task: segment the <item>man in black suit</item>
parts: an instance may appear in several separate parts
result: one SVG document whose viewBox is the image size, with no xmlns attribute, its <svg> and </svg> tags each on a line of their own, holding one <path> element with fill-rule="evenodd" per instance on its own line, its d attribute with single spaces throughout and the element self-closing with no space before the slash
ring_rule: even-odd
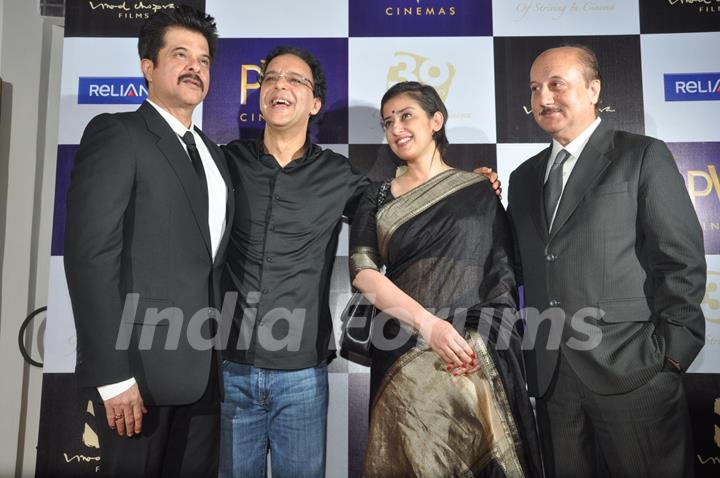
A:
<svg viewBox="0 0 720 478">
<path fill-rule="evenodd" d="M 228 239 L 228 218 L 232 218 L 232 199 L 227 187 L 229 176 L 222 152 L 192 122 L 193 109 L 206 97 L 217 35 L 213 18 L 188 7 L 182 7 L 153 14 L 141 28 L 138 45 L 142 71 L 148 87 L 148 99 L 136 112 L 98 115 L 87 125 L 78 151 L 68 195 L 65 246 L 65 267 L 77 332 L 77 356 L 76 375 L 81 386 L 98 389 L 108 424 L 99 426 L 103 476 L 214 476 L 217 472 L 219 425 L 218 363 L 211 340 L 215 330 L 210 307 L 217 303 L 218 282 Z"/>
<path fill-rule="evenodd" d="M 691 434 L 681 372 L 688 367 L 704 344 L 704 318 L 700 305 L 704 294 L 706 273 L 702 231 L 673 158 L 663 141 L 613 129 L 596 115 L 602 83 L 595 53 L 583 46 L 552 48 L 539 55 L 531 67 L 530 82 L 533 115 L 539 125 L 554 137 L 551 146 L 522 164 L 511 175 L 509 186 L 509 211 L 515 228 L 520 281 L 524 285 L 526 306 L 540 313 L 526 312 L 527 365 L 530 394 L 537 396 L 537 413 L 546 470 L 550 476 L 691 476 L 693 467 Z"/>
</svg>

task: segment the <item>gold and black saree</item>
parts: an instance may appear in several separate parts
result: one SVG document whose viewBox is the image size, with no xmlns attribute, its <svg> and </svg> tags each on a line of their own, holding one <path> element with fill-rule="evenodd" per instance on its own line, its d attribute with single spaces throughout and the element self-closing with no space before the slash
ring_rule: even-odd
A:
<svg viewBox="0 0 720 478">
<path fill-rule="evenodd" d="M 444 364 L 413 330 L 396 319 L 385 320 L 373 341 L 375 346 L 371 371 L 371 407 L 369 437 L 363 476 L 480 477 L 509 477 L 542 476 L 533 415 L 526 391 L 517 324 L 516 288 L 510 259 L 512 243 L 503 208 L 484 176 L 450 169 L 437 175 L 422 185 L 396 198 L 390 194 L 384 205 L 377 211 L 376 198 L 380 184 L 369 187 L 355 214 L 351 234 L 350 266 L 352 277 L 364 268 L 386 269 L 386 276 L 405 292 L 436 315 L 452 322 L 471 343 L 479 360 L 481 370 L 471 375 L 454 376 L 447 371 Z"/>
</svg>

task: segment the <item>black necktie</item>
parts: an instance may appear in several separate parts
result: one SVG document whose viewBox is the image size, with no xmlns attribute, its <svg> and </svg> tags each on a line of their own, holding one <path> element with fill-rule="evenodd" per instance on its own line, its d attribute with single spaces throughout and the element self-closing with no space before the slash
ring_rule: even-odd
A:
<svg viewBox="0 0 720 478">
<path fill-rule="evenodd" d="M 187 151 L 199 180 L 204 193 L 207 197 L 207 182 L 205 173 L 199 153 L 197 149 L 194 137 L 191 131 L 187 131 L 182 137 L 183 142 L 187 145 Z"/>
<path fill-rule="evenodd" d="M 562 192 L 563 187 L 562 174 L 562 167 L 564 162 L 571 156 L 566 150 L 562 149 L 558 153 L 552 165 L 546 182 L 544 186 L 544 202 L 548 227 L 550 229 L 557 204 Z"/>
</svg>

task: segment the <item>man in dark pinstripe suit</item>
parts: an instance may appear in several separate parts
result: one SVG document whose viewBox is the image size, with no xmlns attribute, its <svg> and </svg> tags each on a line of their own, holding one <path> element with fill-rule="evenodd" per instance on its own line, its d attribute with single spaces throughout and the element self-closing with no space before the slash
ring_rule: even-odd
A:
<svg viewBox="0 0 720 478">
<path fill-rule="evenodd" d="M 526 355 L 530 393 L 537 397 L 537 412 L 546 470 L 549 476 L 569 477 L 600 476 L 692 477 L 693 453 L 687 406 L 681 376 L 704 344 L 704 318 L 700 305 L 704 294 L 706 271 L 701 228 L 671 153 L 662 141 L 613 129 L 596 116 L 602 82 L 595 54 L 583 46 L 553 48 L 540 54 L 531 67 L 530 82 L 533 115 L 539 125 L 553 137 L 552 145 L 514 170 L 509 182 L 509 210 L 516 233 L 519 282 L 525 285 L 525 306 L 547 312 L 544 316 L 527 313 L 526 337 L 535 340 Z M 553 329 L 560 331 L 559 347 L 553 347 Z"/>
</svg>

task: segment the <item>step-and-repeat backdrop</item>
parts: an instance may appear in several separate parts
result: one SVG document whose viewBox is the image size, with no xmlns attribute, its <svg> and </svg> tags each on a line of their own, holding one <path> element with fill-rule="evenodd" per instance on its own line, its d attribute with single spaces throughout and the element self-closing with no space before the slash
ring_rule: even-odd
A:
<svg viewBox="0 0 720 478">
<path fill-rule="evenodd" d="M 264 0 L 183 0 L 215 16 L 221 37 L 209 95 L 195 113 L 194 122 L 219 143 L 257 136 L 264 125 L 258 106 L 260 60 L 274 46 L 287 43 L 309 49 L 324 63 L 329 86 L 323 121 L 312 131 L 315 141 L 345 155 L 376 180 L 390 175 L 397 161 L 384 144 L 378 109 L 381 96 L 388 87 L 401 80 L 417 80 L 435 86 L 448 106 L 449 163 L 468 169 L 485 164 L 497 169 L 505 186 L 514 167 L 549 144 L 547 135 L 536 126 L 530 111 L 528 79 L 531 62 L 541 50 L 566 42 L 582 42 L 597 51 L 603 74 L 602 118 L 616 127 L 665 139 L 673 153 L 704 227 L 708 270 L 707 292 L 703 306 L 707 319 L 707 344 L 686 376 L 695 436 L 697 469 L 700 476 L 717 476 L 720 471 L 720 268 L 720 80 L 720 0 Z M 136 45 L 139 24 L 156 9 L 173 8 L 173 3 L 162 0 L 67 0 L 54 221 L 40 440 L 38 448 L 38 476 L 93 475 L 101 462 L 96 430 L 105 420 L 96 420 L 93 403 L 78 392 L 74 379 L 75 335 L 63 267 L 63 237 L 66 195 L 75 152 L 85 125 L 96 113 L 135 110 L 147 94 L 139 68 Z M 339 359 L 330 364 L 331 387 L 327 476 L 359 476 L 367 434 L 369 370 Z M 346 227 L 337 254 L 332 284 L 331 307 L 337 317 L 349 296 Z"/>
</svg>

